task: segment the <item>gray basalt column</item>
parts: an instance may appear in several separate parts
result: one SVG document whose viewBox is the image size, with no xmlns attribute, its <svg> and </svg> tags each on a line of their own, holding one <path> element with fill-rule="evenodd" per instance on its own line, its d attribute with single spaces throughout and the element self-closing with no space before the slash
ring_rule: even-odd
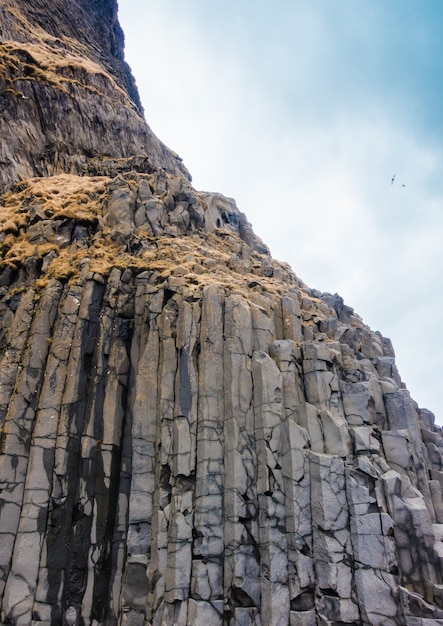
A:
<svg viewBox="0 0 443 626">
<path fill-rule="evenodd" d="M 403 585 L 434 602 L 434 592 L 441 590 L 442 578 L 441 564 L 434 546 L 435 538 L 433 525 L 423 494 L 411 484 L 407 477 L 402 476 L 394 470 L 388 470 L 381 478 L 389 513 L 393 521 L 393 528 L 398 559 L 398 563 Z"/>
<path fill-rule="evenodd" d="M 178 353 L 178 368 L 175 383 L 175 394 L 174 417 L 172 427 L 172 460 L 170 481 L 172 486 L 171 501 L 171 515 L 168 531 L 168 549 L 165 579 L 165 598 L 166 604 L 163 619 L 165 623 L 175 623 L 179 626 L 186 625 L 191 581 L 194 504 L 198 392 L 198 377 L 195 356 L 199 331 L 200 311 L 200 303 L 187 302 L 186 293 L 182 296 L 175 296 L 178 306 L 178 315 L 176 327 L 176 345 Z"/>
<path fill-rule="evenodd" d="M 317 342 L 311 341 L 303 343 L 303 361 L 304 379 L 307 401 L 316 406 L 319 411 L 328 411 L 335 415 L 342 413 L 339 409 L 339 388 L 338 379 L 333 364 L 334 356 L 330 349 L 325 344 Z"/>
<path fill-rule="evenodd" d="M 159 317 L 164 303 L 164 291 L 160 290 L 152 293 L 153 289 L 141 278 L 137 288 L 136 315 L 136 326 L 138 330 L 132 342 L 141 348 L 133 352 L 138 359 L 132 365 L 136 372 L 132 404 L 132 432 L 131 485 L 129 503 L 126 568 L 122 591 L 123 623 L 129 626 L 143 624 L 148 595 L 148 583 L 147 572 L 151 551 L 151 537 L 154 495 L 156 483 L 156 446 L 158 413 L 160 348 L 159 327 Z M 144 336 L 147 332 L 147 338 L 144 342 Z"/>
<path fill-rule="evenodd" d="M 224 387 L 225 405 L 224 437 L 225 491 L 225 523 L 224 532 L 225 550 L 224 595 L 228 622 L 235 625 L 237 619 L 253 620 L 261 603 L 257 498 L 256 483 L 256 459 L 254 429 L 251 364 L 252 348 L 252 328 L 250 307 L 241 295 L 231 295 L 225 301 Z"/>
<path fill-rule="evenodd" d="M 35 416 L 49 349 L 52 330 L 62 289 L 61 284 L 54 280 L 45 291 L 38 305 L 29 330 L 29 340 L 22 357 L 13 393 L 11 397 L 3 426 L 0 462 L 0 546 L 0 593 L 2 593 L 9 573 L 16 534 L 18 530 L 22 508 L 32 434 L 35 426 Z M 11 604 L 7 599 L 8 610 Z M 27 585 L 23 583 L 24 590 Z"/>
<path fill-rule="evenodd" d="M 76 524 L 83 518 L 78 507 L 79 462 L 81 457 L 81 442 L 90 394 L 93 395 L 94 357 L 97 347 L 97 337 L 104 286 L 92 280 L 86 282 L 81 291 L 81 300 L 66 368 L 66 378 L 56 436 L 54 466 L 52 475 L 51 496 L 46 532 L 46 537 L 41 556 L 38 586 L 36 594 L 36 604 L 43 619 L 61 620 L 62 610 L 71 606 L 71 600 L 75 606 L 70 613 L 78 613 L 84 588 L 83 574 L 78 580 L 75 575 L 75 557 L 72 551 L 79 528 Z M 84 550 L 87 557 L 89 544 Z"/>
<path fill-rule="evenodd" d="M 349 525 L 349 512 L 346 495 L 345 476 L 345 464 L 339 456 L 311 452 L 311 497 L 313 532 L 313 554 L 318 598 L 316 602 L 317 611 L 328 620 L 349 623 L 361 621 L 355 594 L 352 563 L 352 549 Z"/>
<path fill-rule="evenodd" d="M 260 351 L 253 354 L 254 410 L 256 446 L 257 456 L 257 494 L 259 506 L 260 574 L 261 596 L 261 614 L 262 622 L 273 626 L 289 623 L 289 600 L 285 500 L 285 491 L 282 470 L 282 439 L 283 435 L 282 422 L 282 376 L 275 363 L 267 353 Z"/>
<path fill-rule="evenodd" d="M 350 526 L 355 568 L 355 581 L 362 623 L 369 626 L 399 626 L 405 623 L 399 599 L 398 579 L 395 574 L 398 565 L 392 536 L 393 524 L 392 518 L 382 509 L 383 499 L 378 486 L 375 482 L 376 470 L 367 458 L 368 470 L 373 472 L 373 476 L 347 468 L 346 475 L 346 491 L 350 514 Z"/>
<path fill-rule="evenodd" d="M 3 425 L 8 410 L 10 399 L 14 389 L 16 379 L 21 371 L 20 363 L 30 331 L 34 306 L 35 292 L 31 289 L 28 290 L 22 294 L 18 305 L 9 327 L 5 332 L 5 344 L 6 348 L 0 360 L 0 423 Z"/>
<path fill-rule="evenodd" d="M 253 332 L 253 349 L 268 351 L 271 344 L 275 337 L 276 332 L 275 325 L 274 304 L 269 298 L 256 296 L 254 304 L 250 304 Z"/>
<path fill-rule="evenodd" d="M 224 400 L 223 393 L 223 292 L 216 286 L 208 286 L 203 289 L 202 301 L 200 337 L 200 352 L 198 360 L 198 408 L 196 480 L 191 597 L 188 614 L 188 626 L 211 623 L 215 626 L 221 626 L 223 619 L 223 563 L 224 547 L 223 526 L 224 512 L 223 491 L 225 470 L 224 466 L 223 447 Z"/>
<path fill-rule="evenodd" d="M 76 323 L 81 297 L 81 287 L 74 285 L 64 297 L 59 313 L 52 339 L 36 413 L 28 464 L 21 517 L 15 543 L 11 569 L 6 586 L 2 608 L 5 618 L 14 619 L 17 624 L 30 624 L 39 573 L 40 558 L 46 527 L 52 479 L 52 472 L 54 461 L 54 450 L 61 404 L 66 378 L 66 367 Z M 38 606 L 33 609 L 38 613 Z"/>
<path fill-rule="evenodd" d="M 418 415 L 408 390 L 404 389 L 399 389 L 390 393 L 384 393 L 384 398 L 390 430 L 390 434 L 405 433 L 411 449 L 409 468 L 404 462 L 403 464 L 411 483 L 420 490 L 424 497 L 431 518 L 435 521 L 435 514 L 432 503 L 432 498 L 429 485 L 429 473 L 424 452 L 425 448 L 421 435 L 419 424 Z M 390 463 L 390 459 L 387 454 L 388 463 Z"/>
<path fill-rule="evenodd" d="M 300 342 L 303 340 L 303 336 L 301 320 L 301 312 L 299 300 L 296 294 L 289 296 L 285 296 L 281 298 L 282 321 L 283 333 L 284 339 L 292 340 L 296 342 Z"/>
<path fill-rule="evenodd" d="M 131 323 L 120 315 L 119 304 L 114 290 L 120 279 L 120 270 L 114 270 L 110 277 L 101 313 L 96 348 L 96 362 L 93 379 L 90 384 L 90 397 L 81 444 L 81 458 L 82 470 L 79 482 L 76 509 L 79 517 L 73 551 L 81 553 L 89 548 L 87 561 L 84 554 L 76 559 L 76 568 L 88 567 L 81 607 L 81 615 L 94 615 L 96 619 L 104 619 L 109 612 L 111 579 L 114 555 L 114 533 L 120 489 L 120 470 L 122 437 L 127 406 L 127 389 L 130 366 L 129 359 L 129 348 L 131 341 Z"/>
<path fill-rule="evenodd" d="M 293 340 L 275 341 L 270 351 L 282 373 L 283 387 L 282 456 L 282 470 L 285 488 L 286 528 L 288 551 L 288 568 L 291 611 L 291 623 L 302 626 L 316 623 L 314 607 L 314 587 L 315 583 L 312 553 L 311 485 L 309 459 L 309 434 L 302 424 L 306 424 L 306 406 L 303 393 L 301 365 L 301 352 L 299 347 Z"/>
<path fill-rule="evenodd" d="M 166 580 L 165 575 L 167 570 L 169 534 L 172 512 L 173 469 L 174 465 L 173 435 L 175 406 L 175 391 L 179 357 L 176 344 L 176 331 L 178 312 L 178 304 L 174 296 L 169 293 L 165 292 L 168 298 L 159 317 L 159 334 L 161 338 L 160 345 L 158 371 L 159 378 L 157 412 L 156 454 L 155 461 L 155 487 L 153 505 L 150 559 L 148 569 L 149 590 L 146 617 L 147 621 L 161 620 L 165 607 Z"/>
</svg>

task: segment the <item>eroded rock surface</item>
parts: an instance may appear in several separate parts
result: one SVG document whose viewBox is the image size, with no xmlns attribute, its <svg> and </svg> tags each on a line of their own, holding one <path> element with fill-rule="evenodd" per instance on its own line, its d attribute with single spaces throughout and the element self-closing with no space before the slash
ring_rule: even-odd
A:
<svg viewBox="0 0 443 626">
<path fill-rule="evenodd" d="M 431 626 L 443 623 L 443 436 L 431 412 L 418 407 L 401 381 L 390 341 L 369 328 L 339 296 L 308 289 L 287 265 L 274 261 L 232 199 L 194 190 L 181 163 L 146 128 L 123 56 L 115 2 L 56 2 L 50 16 L 44 3 L 7 0 L 1 8 L 2 44 L 17 72 L 19 56 L 32 66 L 38 46 L 74 51 L 80 64 L 96 63 L 100 70 L 82 73 L 87 89 L 69 86 L 68 94 L 39 74 L 4 83 L 1 125 L 4 186 L 0 209 L 0 573 L 1 624 L 21 626 L 310 626 L 336 625 Z M 44 160 L 40 148 L 51 132 L 62 141 L 57 159 Z M 91 118 L 92 109 L 107 123 L 108 137 L 93 134 L 101 124 Z M 100 51 L 91 44 L 98 14 L 101 20 Z M 68 108 L 60 119 L 62 102 L 78 105 L 79 117 Z M 123 134 L 116 133 L 110 119 L 128 123 Z M 91 94 L 89 89 L 97 79 L 103 94 Z M 64 74 L 54 60 L 52 80 Z M 50 115 L 53 123 L 44 130 L 43 118 Z M 17 115 L 15 139 L 11 120 Z M 29 38 L 21 26 L 30 24 Z"/>
<path fill-rule="evenodd" d="M 50 5 L 44 0 L 3 0 L 0 11 L 0 188 L 33 176 L 45 176 L 66 172 L 80 174 L 88 159 L 95 157 L 129 157 L 146 154 L 153 165 L 174 172 L 187 173 L 176 154 L 164 146 L 152 132 L 144 120 L 135 83 L 123 56 L 123 34 L 116 18 L 117 0 L 52 0 Z"/>
</svg>

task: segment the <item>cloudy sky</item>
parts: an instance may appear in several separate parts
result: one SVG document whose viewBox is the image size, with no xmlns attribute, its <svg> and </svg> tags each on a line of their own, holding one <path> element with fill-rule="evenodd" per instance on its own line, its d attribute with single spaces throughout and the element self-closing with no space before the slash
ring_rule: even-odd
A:
<svg viewBox="0 0 443 626">
<path fill-rule="evenodd" d="M 273 256 L 289 263 L 300 278 L 311 287 L 333 293 L 338 292 L 369 326 L 392 339 L 401 376 L 419 405 L 431 409 L 443 425 L 443 56 L 442 52 L 443 0 L 222 0 L 120 0 L 119 17 L 126 34 L 126 57 L 137 80 L 148 122 L 155 133 L 184 159 L 197 190 L 218 191 L 234 198 L 261 238 L 270 246 Z"/>
</svg>

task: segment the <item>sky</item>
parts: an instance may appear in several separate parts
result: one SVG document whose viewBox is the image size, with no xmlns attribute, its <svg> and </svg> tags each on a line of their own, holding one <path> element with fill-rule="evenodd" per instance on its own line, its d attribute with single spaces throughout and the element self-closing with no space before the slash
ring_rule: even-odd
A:
<svg viewBox="0 0 443 626">
<path fill-rule="evenodd" d="M 277 260 L 286 261 L 309 287 L 341 295 L 371 328 L 392 339 L 399 373 L 418 405 L 435 412 L 437 424 L 443 424 L 443 48 L 443 0 L 143 0 L 120 0 L 119 18 L 126 35 L 126 58 L 135 75 L 148 123 L 161 140 L 182 157 L 198 190 L 219 192 L 234 199 Z"/>
</svg>

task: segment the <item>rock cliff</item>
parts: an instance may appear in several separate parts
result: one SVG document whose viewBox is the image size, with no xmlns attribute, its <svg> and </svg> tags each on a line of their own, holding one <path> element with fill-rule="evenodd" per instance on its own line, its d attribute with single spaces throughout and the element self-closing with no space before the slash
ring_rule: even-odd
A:
<svg viewBox="0 0 443 626">
<path fill-rule="evenodd" d="M 0 454 L 0 623 L 21 626 L 208 626 L 443 625 L 443 436 L 430 411 L 419 409 L 400 379 L 390 341 L 369 328 L 339 296 L 310 290 L 287 265 L 273 260 L 231 198 L 195 191 L 179 158 L 154 136 L 143 118 L 134 80 L 126 65 L 115 0 L 4 0 L 0 9 L 0 159 Z"/>
</svg>

